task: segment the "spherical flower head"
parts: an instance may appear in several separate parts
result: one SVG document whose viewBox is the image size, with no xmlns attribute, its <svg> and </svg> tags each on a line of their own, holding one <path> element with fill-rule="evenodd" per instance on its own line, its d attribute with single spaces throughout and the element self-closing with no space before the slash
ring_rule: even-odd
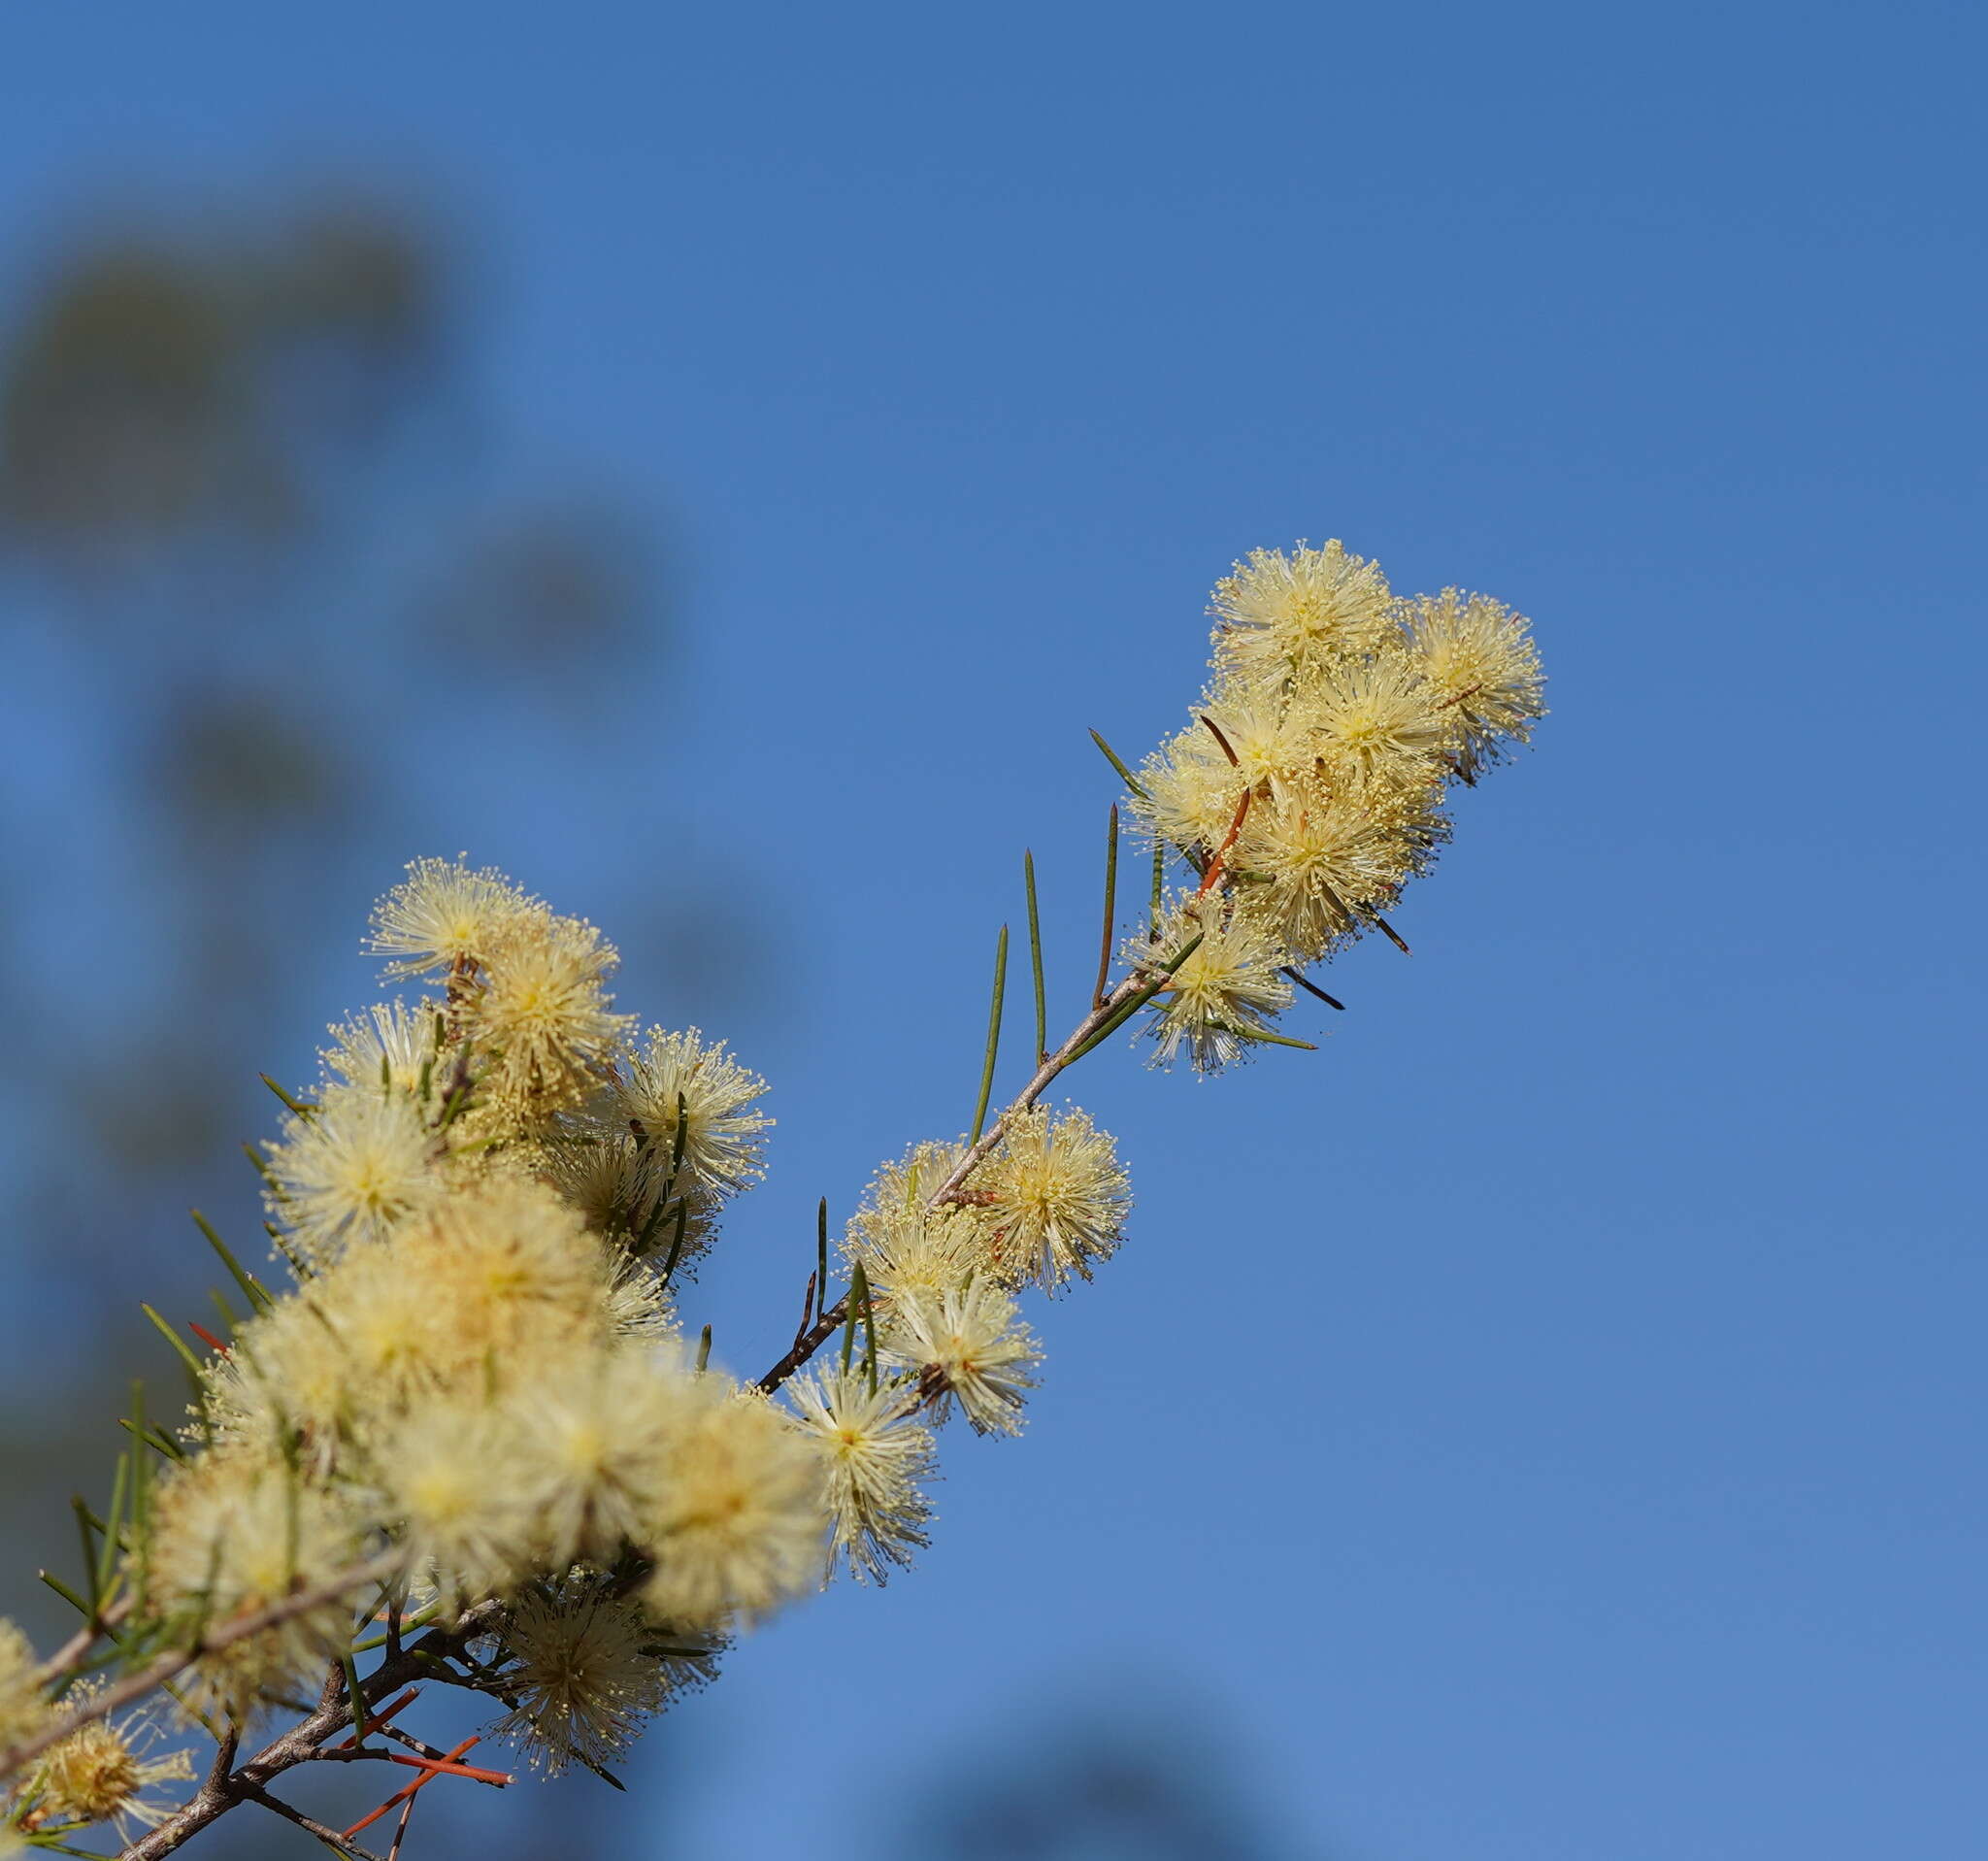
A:
<svg viewBox="0 0 1988 1861">
<path fill-rule="evenodd" d="M 441 1288 L 401 1258 L 401 1249 L 373 1242 L 351 1249 L 298 1297 L 281 1304 L 239 1337 L 231 1356 L 272 1395 L 277 1412 L 311 1430 L 323 1454 L 334 1455 L 340 1427 L 397 1412 L 410 1402 L 432 1394 L 440 1367 L 459 1359 L 457 1337 L 450 1332 L 451 1303 Z M 413 1241 L 426 1232 L 427 1217 L 411 1223 Z M 423 1253 L 418 1245 L 412 1251 L 416 1263 Z"/>
<path fill-rule="evenodd" d="M 440 1382 L 470 1377 L 506 1385 L 608 1336 L 611 1261 L 577 1214 L 544 1184 L 524 1178 L 495 1175 L 454 1193 L 398 1234 L 390 1249 L 383 1250 L 374 1271 L 416 1287 L 430 1315 L 425 1346 L 429 1375 Z"/>
<path fill-rule="evenodd" d="M 587 1132 L 570 1135 L 562 1128 L 533 1149 L 534 1173 L 557 1193 L 599 1237 L 623 1237 L 638 1229 L 653 1206 L 661 1181 L 651 1165 L 650 1146 L 626 1134 Z"/>
<path fill-rule="evenodd" d="M 889 1222 L 904 1212 L 927 1207 L 964 1160 L 969 1147 L 964 1139 L 920 1142 L 912 1146 L 902 1158 L 882 1163 L 867 1189 L 855 1220 L 861 1228 L 875 1218 Z"/>
<path fill-rule="evenodd" d="M 1418 667 L 1448 719 L 1458 774 L 1469 782 L 1514 745 L 1528 742 L 1532 724 L 1545 714 L 1542 670 L 1525 618 L 1488 597 L 1448 588 L 1437 597 L 1421 597 L 1407 610 L 1406 622 Z"/>
<path fill-rule="evenodd" d="M 1131 1202 L 1129 1181 L 1116 1160 L 1113 1141 L 1077 1109 L 1057 1115 L 1034 1106 L 1008 1120 L 999 1149 L 975 1172 L 970 1183 L 971 1200 L 990 1232 L 988 1253 L 997 1277 L 1010 1285 L 1039 1284 L 1053 1296 L 1074 1277 L 1090 1279 L 1095 1263 L 1110 1256 L 1120 1244 Z"/>
<path fill-rule="evenodd" d="M 1204 725 L 1179 733 L 1145 762 L 1138 775 L 1139 790 L 1132 795 L 1126 810 L 1147 836 L 1168 846 L 1211 847 L 1221 844 L 1247 785 L 1242 775 L 1222 756 Z"/>
<path fill-rule="evenodd" d="M 386 974 L 402 979 L 435 971 L 454 971 L 484 962 L 492 948 L 525 916 L 545 914 L 545 907 L 493 869 L 471 871 L 460 856 L 452 861 L 425 857 L 409 863 L 409 878 L 380 900 L 374 914 L 371 951 L 390 957 Z"/>
<path fill-rule="evenodd" d="M 1293 987 L 1278 970 L 1290 957 L 1256 920 L 1230 911 L 1225 902 L 1211 894 L 1180 901 L 1167 918 L 1158 944 L 1140 942 L 1129 952 L 1136 964 L 1156 964 L 1197 937 L 1201 941 L 1172 970 L 1163 992 L 1155 999 L 1146 1030 L 1156 1044 L 1159 1063 L 1169 1064 L 1184 1053 L 1200 1072 L 1213 1072 L 1242 1056 L 1252 1036 L 1267 1031 L 1271 1019 L 1290 1004 Z"/>
<path fill-rule="evenodd" d="M 903 1299 L 919 1290 L 941 1292 L 961 1283 L 989 1265 L 985 1230 L 977 1210 L 962 1203 L 939 1208 L 896 1203 L 861 1212 L 851 1224 L 844 1244 L 844 1254 L 851 1266 L 861 1264 L 874 1296 L 884 1306 Z"/>
<path fill-rule="evenodd" d="M 707 1400 L 679 1349 L 622 1345 L 577 1356 L 561 1376 L 522 1385 L 509 1403 L 501 1428 L 508 1442 L 501 1475 L 518 1493 L 534 1519 L 541 1562 L 560 1569 L 582 1557 L 605 1565 L 644 1535 L 647 1522 L 665 1508 L 677 1442 L 694 1426 Z"/>
<path fill-rule="evenodd" d="M 679 1321 L 671 1288 L 651 1265 L 623 1250 L 609 1249 L 610 1283 L 605 1306 L 611 1333 L 617 1340 L 649 1345 L 671 1342 L 678 1336 Z"/>
<path fill-rule="evenodd" d="M 541 914 L 514 920 L 484 955 L 485 982 L 465 1009 L 467 1036 L 492 1061 L 480 1090 L 503 1116 L 519 1129 L 534 1130 L 583 1102 L 619 1049 L 634 1017 L 613 1013 L 604 982 L 619 958 L 592 926 L 578 919 Z"/>
<path fill-rule="evenodd" d="M 1176 740 L 1183 753 L 1191 753 L 1213 768 L 1217 761 L 1231 767 L 1242 782 L 1260 797 L 1282 794 L 1289 783 L 1309 770 L 1315 761 L 1311 723 L 1301 708 L 1292 706 L 1281 691 L 1268 691 L 1229 681 L 1218 684 L 1199 710 L 1194 729 Z"/>
<path fill-rule="evenodd" d="M 879 1347 L 880 1356 L 916 1374 L 920 1392 L 931 1401 L 939 1420 L 945 1420 L 955 1400 L 977 1433 L 1018 1434 L 1023 1426 L 1022 1407 L 1028 1390 L 1037 1384 L 1033 1370 L 1042 1355 L 1030 1330 L 1019 1318 L 1013 1299 L 992 1279 L 983 1278 L 941 1294 L 917 1292 L 894 1304 Z"/>
<path fill-rule="evenodd" d="M 146 1793 L 159 1785 L 192 1780 L 191 1754 L 183 1750 L 157 1753 L 165 1729 L 144 1711 L 114 1720 L 104 1717 L 83 1725 L 48 1750 L 32 1775 L 26 1793 L 34 1802 L 33 1815 L 38 1823 L 112 1823 L 120 1841 L 129 1842 L 133 1825 L 155 1828 L 176 1806 L 171 1799 L 149 1798 Z M 82 1707 L 103 1690 L 103 1681 L 84 1681 L 71 1690 L 65 1705 Z"/>
<path fill-rule="evenodd" d="M 22 1631 L 11 1619 L 0 1617 L 0 1750 L 7 1750 L 38 1732 L 50 1719 L 50 1709 L 36 1681 L 37 1662 L 33 1647 Z"/>
<path fill-rule="evenodd" d="M 1441 779 L 1443 755 L 1450 738 L 1450 724 L 1439 707 L 1439 700 L 1408 654 L 1398 650 L 1377 659 L 1339 666 L 1304 695 L 1322 763 L 1331 779 L 1410 789 L 1428 787 Z"/>
<path fill-rule="evenodd" d="M 671 1672 L 646 1651 L 657 1636 L 635 1603 L 583 1590 L 577 1594 L 523 1593 L 510 1612 L 503 1643 L 514 1663 L 504 1672 L 505 1691 L 517 1703 L 492 1729 L 517 1744 L 535 1770 L 558 1776 L 575 1761 L 598 1766 L 615 1757 L 637 1738 L 648 1719 L 664 1709 L 674 1689 Z"/>
<path fill-rule="evenodd" d="M 1217 620 L 1217 656 L 1228 663 L 1279 668 L 1363 655 L 1375 649 L 1388 632 L 1390 593 L 1378 565 L 1349 553 L 1335 539 L 1316 550 L 1299 543 L 1290 553 L 1257 548 L 1214 588 L 1209 612 Z"/>
<path fill-rule="evenodd" d="M 1262 926 L 1272 942 L 1304 961 L 1314 961 L 1362 929 L 1363 913 L 1391 907 L 1405 880 L 1422 867 L 1439 835 L 1440 819 L 1428 809 L 1407 810 L 1400 792 L 1359 783 L 1327 784 L 1314 780 L 1299 785 L 1280 801 L 1253 809 L 1239 841 L 1234 863 L 1261 880 L 1238 890 L 1238 909 Z"/>
<path fill-rule="evenodd" d="M 426 1006 L 412 1010 L 398 1000 L 377 1005 L 329 1029 L 336 1044 L 321 1054 L 328 1072 L 348 1087 L 417 1097 L 425 1075 L 431 1094 L 436 1092 L 435 1080 L 444 1070 L 441 1054 L 441 1017 L 438 1011 Z"/>
<path fill-rule="evenodd" d="M 457 1399 L 424 1402 L 370 1443 L 372 1511 L 408 1546 L 410 1570 L 438 1596 L 471 1600 L 509 1592 L 530 1573 L 539 1522 L 528 1496 L 511 1475 L 517 1455 L 509 1432 L 483 1402 Z"/>
<path fill-rule="evenodd" d="M 585 1122 L 566 1121 L 531 1156 L 531 1170 L 582 1217 L 589 1229 L 614 1248 L 636 1259 L 675 1260 L 674 1280 L 693 1279 L 697 1264 L 716 1239 L 718 1203 L 683 1169 L 679 1184 L 670 1183 L 670 1153 L 649 1141 L 614 1131 L 613 1117 L 589 1117 Z"/>
<path fill-rule="evenodd" d="M 241 1451 L 215 1451 L 173 1468 L 156 1494 L 148 1568 L 149 1594 L 162 1613 L 197 1615 L 215 1624 L 260 1610 L 301 1588 L 318 1585 L 358 1560 L 360 1521 L 346 1496 L 275 1460 Z M 344 1643 L 350 1620 L 348 1603 L 336 1600 L 202 1657 L 193 1670 L 195 1700 L 244 1715 L 264 1693 L 295 1684 Z"/>
<path fill-rule="evenodd" d="M 828 1504 L 834 1523 L 831 1550 L 832 1568 L 845 1566 L 858 1581 L 885 1582 L 892 1568 L 908 1567 L 915 1550 L 929 1545 L 928 1527 L 932 1514 L 920 1483 L 937 1477 L 932 1433 L 913 1418 L 920 1400 L 915 1384 L 887 1375 L 874 1381 L 862 1364 L 853 1362 L 846 1368 L 801 1376 L 787 1385 L 805 1431 L 816 1442 L 826 1469 Z"/>
<path fill-rule="evenodd" d="M 763 1134 L 774 1122 L 754 1106 L 766 1089 L 765 1080 L 741 1065 L 720 1043 L 709 1043 L 695 1028 L 679 1032 L 650 1029 L 644 1044 L 630 1057 L 614 1108 L 622 1130 L 634 1127 L 650 1146 L 665 1172 L 679 1146 L 680 1107 L 682 1170 L 711 1195 L 723 1198 L 750 1184 L 762 1175 Z"/>
<path fill-rule="evenodd" d="M 290 1118 L 281 1141 L 270 1147 L 271 1212 L 288 1228 L 291 1247 L 314 1266 L 331 1261 L 352 1242 L 381 1238 L 410 1214 L 432 1204 L 442 1192 L 444 1154 L 417 1103 L 404 1096 L 383 1093 L 375 1085 L 328 1086 L 315 1111 Z"/>
<path fill-rule="evenodd" d="M 239 1327 L 230 1352 L 210 1354 L 202 1363 L 203 1398 L 209 1424 L 224 1450 L 265 1456 L 281 1451 L 281 1444 L 300 1431 L 315 1457 L 335 1453 L 337 1431 L 351 1390 L 363 1386 L 355 1376 L 351 1348 L 342 1329 L 327 1321 L 332 1304 L 321 1295 L 345 1277 L 348 1264 L 343 1261 L 313 1280 L 309 1303 L 293 1294 L 278 1297 L 272 1307 Z"/>
<path fill-rule="evenodd" d="M 977 1211 L 961 1200 L 934 1206 L 934 1198 L 957 1171 L 968 1151 L 964 1140 L 921 1141 L 899 1159 L 882 1164 L 868 1188 L 843 1241 L 843 1255 L 851 1267 L 861 1263 L 873 1293 L 883 1305 L 918 1286 L 937 1291 L 958 1284 L 987 1265 L 984 1229 Z"/>
<path fill-rule="evenodd" d="M 662 1498 L 647 1524 L 647 1545 L 657 1567 L 645 1591 L 646 1606 L 658 1617 L 712 1623 L 730 1613 L 757 1616 L 819 1585 L 824 1568 L 824 1476 L 819 1454 L 790 1418 L 753 1392 L 728 1391 L 712 1373 L 703 1379 L 710 1391 L 676 1437 Z"/>
</svg>

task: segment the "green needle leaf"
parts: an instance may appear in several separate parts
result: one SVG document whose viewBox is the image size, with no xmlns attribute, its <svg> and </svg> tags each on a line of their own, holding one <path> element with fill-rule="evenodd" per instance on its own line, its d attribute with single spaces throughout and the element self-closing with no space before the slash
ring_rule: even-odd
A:
<svg viewBox="0 0 1988 1861">
<path fill-rule="evenodd" d="M 977 1143 L 983 1129 L 995 1072 L 1005 1001 L 1005 984 L 1009 941 L 1009 927 L 1003 924 L 998 939 L 987 1040 L 982 1074 L 970 1143 Z"/>
<path fill-rule="evenodd" d="M 1147 793 L 1102 735 L 1094 727 L 1089 733 L 1094 742 L 1132 793 L 1143 800 Z"/>
<path fill-rule="evenodd" d="M 293 1113 L 307 1117 L 315 1113 L 319 1108 L 315 1103 L 298 1099 L 290 1093 L 270 1075 L 263 1073 L 258 1076 L 267 1088 Z"/>
<path fill-rule="evenodd" d="M 188 1346 L 181 1340 L 173 1327 L 149 1305 L 141 1301 L 141 1310 L 172 1346 L 195 1380 L 196 1388 L 202 1385 L 202 1366 Z"/>
<path fill-rule="evenodd" d="M 1032 850 L 1026 850 L 1024 864 L 1036 1018 L 1036 1047 L 1038 1067 L 1046 1060 L 1046 1008 L 1037 888 Z"/>
<path fill-rule="evenodd" d="M 197 1209 L 189 1211 L 191 1217 L 248 1300 L 252 1310 L 266 1310 L 274 1304 L 274 1297 L 242 1267 L 208 1219 Z"/>
<path fill-rule="evenodd" d="M 1102 1008 L 1107 995 L 1115 926 L 1115 895 L 1120 814 L 1114 803 L 1110 810 L 1104 894 L 1104 914 L 1098 974 L 1093 999 L 1093 1008 Z"/>
<path fill-rule="evenodd" d="M 828 1280 L 827 1263 L 828 1259 L 828 1199 L 824 1196 L 819 1200 L 817 1212 L 817 1267 L 815 1312 L 815 1322 L 818 1323 L 826 1309 L 826 1288 Z"/>
</svg>

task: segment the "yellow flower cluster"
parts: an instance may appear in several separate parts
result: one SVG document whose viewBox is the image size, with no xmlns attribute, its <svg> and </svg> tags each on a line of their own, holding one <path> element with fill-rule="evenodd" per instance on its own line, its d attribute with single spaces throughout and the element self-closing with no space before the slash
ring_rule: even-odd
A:
<svg viewBox="0 0 1988 1861">
<path fill-rule="evenodd" d="M 373 941 L 396 980 L 432 985 L 418 1000 L 384 1003 L 333 1029 L 321 1080 L 292 1109 L 265 1162 L 273 1239 L 297 1275 L 292 1291 L 266 1299 L 204 1367 L 205 1399 L 185 1455 L 157 1490 L 144 1575 L 149 1606 L 170 1623 L 237 1618 L 388 1550 L 388 1589 L 446 1622 L 494 1599 L 506 1612 L 485 1669 L 518 1676 L 505 1726 L 543 1767 L 600 1757 L 682 1684 L 704 1677 L 730 1628 L 820 1584 L 830 1558 L 829 1455 L 808 1422 L 691 1356 L 679 1342 L 671 1287 L 714 1235 L 723 1202 L 758 1176 L 763 1081 L 695 1032 L 637 1034 L 604 990 L 616 955 L 592 927 L 555 914 L 497 874 L 426 859 L 378 908 Z M 349 1604 L 337 1597 L 198 1660 L 191 1699 L 239 1715 L 342 1655 L 349 1638 Z"/>
<path fill-rule="evenodd" d="M 1128 954 L 1135 966 L 1194 945 L 1156 1004 L 1151 1029 L 1162 1060 L 1183 1054 L 1208 1071 L 1270 1038 L 1273 1019 L 1292 999 L 1290 972 L 1324 958 L 1383 920 L 1408 880 L 1426 870 L 1451 829 L 1441 802 L 1449 782 L 1471 782 L 1528 735 L 1543 710 L 1541 667 L 1524 619 L 1489 598 L 1452 590 L 1405 602 L 1392 595 L 1380 569 L 1331 541 L 1322 548 L 1253 552 L 1215 587 L 1212 678 L 1189 723 L 1138 772 L 1130 806 L 1163 854 L 1183 857 L 1195 880 Z"/>
<path fill-rule="evenodd" d="M 1076 1108 L 1057 1113 L 1032 1104 L 1011 1112 L 987 1153 L 975 1157 L 965 1143 L 923 1143 L 878 1172 L 844 1241 L 845 1258 L 861 1272 L 877 1353 L 893 1374 L 883 1385 L 897 1388 L 900 1410 L 928 1407 L 941 1422 L 957 1407 L 977 1433 L 1018 1433 L 1040 1351 L 1014 1295 L 1031 1286 L 1054 1295 L 1075 1279 L 1085 1279 L 1119 1246 L 1132 1197 L 1111 1139 Z M 838 1521 L 844 1538 L 878 1542 L 890 1538 L 889 1506 L 845 1503 Z M 912 1496 L 897 1492 L 890 1502 L 908 1516 L 917 1516 Z"/>
</svg>

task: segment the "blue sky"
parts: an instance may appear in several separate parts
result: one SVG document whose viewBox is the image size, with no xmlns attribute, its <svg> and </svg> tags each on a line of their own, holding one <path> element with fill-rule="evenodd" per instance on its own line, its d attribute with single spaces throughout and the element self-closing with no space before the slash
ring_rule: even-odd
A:
<svg viewBox="0 0 1988 1861">
<path fill-rule="evenodd" d="M 1538 750 L 1460 801 L 1457 844 L 1398 914 L 1415 956 L 1366 947 L 1339 965 L 1330 1040 L 1204 1085 L 1101 1055 L 1069 1085 L 1119 1136 L 1142 1200 L 1134 1241 L 1094 1287 L 1039 1314 L 1050 1362 L 1025 1441 L 949 1445 L 939 1545 L 886 1594 L 835 1593 L 748 1643 L 720 1686 L 654 1735 L 697 1760 L 621 1827 L 621 1852 L 861 1853 L 808 1832 L 852 1772 L 891 1799 L 970 1753 L 1025 1752 L 1071 1706 L 1158 1701 L 1192 1744 L 1227 1751 L 1295 1851 L 1378 1861 L 1569 1861 L 1958 1854 L 1979 1839 L 1983 1548 L 1977 1089 L 1980 418 L 1979 15 L 1958 6 L 851 9 L 27 9 L 9 17 L 0 114 L 0 290 L 82 210 L 146 196 L 255 202 L 285 176 L 414 177 L 472 257 L 497 472 L 591 474 L 637 489 L 687 567 L 681 686 L 616 727 L 671 748 L 653 842 L 502 787 L 423 798 L 432 850 L 465 847 L 600 922 L 681 874 L 748 878 L 773 956 L 722 1029 L 775 1083 L 776 1166 L 702 1286 L 725 1358 L 755 1370 L 792 1323 L 818 1193 L 845 1209 L 878 1159 L 969 1116 L 994 927 L 1019 918 L 1021 847 L 1038 853 L 1057 1014 L 1074 1019 L 1092 943 L 1095 848 L 1110 784 L 1085 728 L 1137 751 L 1176 725 L 1198 686 L 1207 585 L 1247 548 L 1340 536 L 1408 589 L 1478 586 L 1532 614 L 1553 681 Z M 252 1073 L 370 989 L 354 962 L 239 1065 Z M 585 778 L 639 822 L 638 755 L 605 742 Z M 631 964 L 624 1007 L 666 986 Z"/>
</svg>

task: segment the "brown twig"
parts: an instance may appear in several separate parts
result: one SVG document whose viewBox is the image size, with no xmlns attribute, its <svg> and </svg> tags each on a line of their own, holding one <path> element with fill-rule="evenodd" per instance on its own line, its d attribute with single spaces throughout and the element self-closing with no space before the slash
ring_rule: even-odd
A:
<svg viewBox="0 0 1988 1861">
<path fill-rule="evenodd" d="M 381 1861 L 379 1857 L 344 1834 L 325 1825 L 259 1787 L 248 1787 L 241 1792 L 243 1800 L 255 1802 L 310 1832 L 318 1840 L 358 1861 Z"/>
<path fill-rule="evenodd" d="M 251 1800 L 279 1776 L 309 1760 L 312 1753 L 351 1725 L 351 1713 L 344 1696 L 341 1665 L 331 1665 L 320 1706 L 218 1782 L 212 1780 L 169 1817 L 125 1849 L 119 1861 L 160 1861 L 241 1802 Z M 385 1700 L 417 1681 L 438 1678 L 436 1659 L 459 1651 L 463 1644 L 486 1633 L 503 1619 L 503 1607 L 491 1601 L 468 1612 L 448 1630 L 434 1628 L 396 1658 L 388 1659 L 361 1683 L 368 1700 Z M 448 1754 L 432 1751 L 389 1726 L 385 1735 L 419 1748 L 423 1755 L 447 1764 L 455 1760 Z M 381 1861 L 346 1835 L 333 1844 L 361 1861 Z"/>
<path fill-rule="evenodd" d="M 101 1635 L 119 1624 L 131 1612 L 131 1597 L 126 1596 L 105 1607 L 36 1669 L 32 1684 L 39 1688 L 67 1678 L 83 1666 Z"/>
</svg>

